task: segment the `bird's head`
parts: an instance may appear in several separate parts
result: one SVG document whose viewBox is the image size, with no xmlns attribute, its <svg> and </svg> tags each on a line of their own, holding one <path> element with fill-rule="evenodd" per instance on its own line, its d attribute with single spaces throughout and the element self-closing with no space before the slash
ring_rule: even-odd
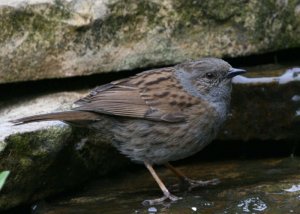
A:
<svg viewBox="0 0 300 214">
<path fill-rule="evenodd" d="M 230 98 L 231 86 L 231 79 L 235 76 L 246 72 L 245 70 L 232 68 L 232 66 L 223 60 L 216 58 L 204 58 L 197 61 L 189 62 L 180 64 L 176 66 L 176 75 L 182 84 L 185 90 L 189 93 L 195 96 L 213 101 L 218 101 L 224 99 Z"/>
</svg>

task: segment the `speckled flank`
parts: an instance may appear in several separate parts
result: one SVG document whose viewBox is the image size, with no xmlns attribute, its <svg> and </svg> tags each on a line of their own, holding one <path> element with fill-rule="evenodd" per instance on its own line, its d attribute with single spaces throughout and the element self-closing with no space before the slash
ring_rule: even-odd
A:
<svg viewBox="0 0 300 214">
<path fill-rule="evenodd" d="M 202 113 L 198 108 L 198 112 L 203 114 L 203 116 L 196 115 L 192 118 L 189 119 L 189 123 L 181 124 L 168 124 L 160 122 L 144 121 L 135 120 L 131 121 L 125 121 L 114 128 L 115 137 L 114 144 L 120 151 L 134 161 L 141 163 L 146 160 L 151 163 L 160 164 L 169 161 L 181 159 L 196 153 L 207 145 L 217 134 L 216 129 L 212 135 L 202 130 L 213 130 L 214 124 L 211 123 L 212 118 L 206 116 L 206 114 L 214 114 L 212 109 L 202 109 Z M 215 112 L 215 119 L 217 119 L 217 115 Z M 195 106 L 196 109 L 199 106 Z"/>
</svg>

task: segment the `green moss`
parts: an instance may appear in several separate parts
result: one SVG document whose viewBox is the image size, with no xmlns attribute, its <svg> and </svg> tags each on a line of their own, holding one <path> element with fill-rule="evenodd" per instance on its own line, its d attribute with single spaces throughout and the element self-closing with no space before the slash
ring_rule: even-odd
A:
<svg viewBox="0 0 300 214">
<path fill-rule="evenodd" d="M 174 36 L 180 39 L 181 35 L 186 38 L 186 35 L 195 36 L 201 37 L 201 35 L 215 30 L 217 34 L 219 28 L 221 27 L 225 29 L 227 28 L 226 22 L 230 22 L 232 26 L 234 20 L 232 18 L 235 16 L 239 16 L 243 13 L 243 9 L 240 8 L 241 3 L 245 1 L 242 0 L 238 1 L 233 0 L 227 1 L 212 1 L 208 0 L 200 1 L 179 1 L 174 1 L 173 7 L 177 14 L 176 26 L 174 29 Z"/>
<path fill-rule="evenodd" d="M 100 175 L 104 175 L 128 164 L 129 160 L 121 156 L 118 151 L 111 146 L 110 139 L 103 139 L 95 132 L 80 128 L 76 128 L 65 125 L 61 126 L 50 127 L 45 130 L 41 130 L 34 132 L 15 134 L 8 137 L 5 141 L 7 145 L 0 154 L 0 168 L 10 170 L 11 174 L 9 179 L 1 192 L 0 199 L 0 210 L 22 203 L 31 202 L 76 186 L 90 178 L 91 175 L 96 173 Z"/>
<path fill-rule="evenodd" d="M 145 36 L 149 31 L 158 24 L 161 20 L 159 16 L 157 16 L 161 6 L 154 2 L 145 0 L 136 1 L 128 0 L 124 1 L 116 1 L 115 3 L 108 5 L 111 15 L 103 21 L 96 21 L 92 28 L 92 34 L 95 38 L 100 40 L 104 43 L 115 41 L 117 46 L 119 42 L 130 42 L 139 40 Z M 142 28 L 146 27 L 146 29 L 142 29 Z M 141 28 L 143 31 L 142 33 Z"/>
<path fill-rule="evenodd" d="M 50 55 L 59 55 L 62 51 L 59 47 L 59 44 L 62 40 L 61 33 L 58 32 L 64 31 L 64 35 L 69 34 L 65 27 L 67 25 L 62 21 L 69 18 L 71 15 L 69 10 L 61 5 L 35 4 L 37 5 L 31 5 L 18 10 L 16 8 L 6 7 L 0 7 L 0 24 L 1 28 L 0 35 L 0 42 L 5 45 L 6 49 L 7 55 L 3 55 L 2 63 L 9 62 L 3 66 L 7 68 L 3 72 L 0 78 L 2 78 L 7 82 L 16 80 L 16 76 L 21 79 L 25 80 L 33 76 L 38 79 L 39 75 L 39 71 L 36 65 L 41 62 L 45 61 L 45 58 Z M 45 72 L 46 68 L 42 68 L 41 72 Z"/>
<path fill-rule="evenodd" d="M 22 158 L 19 160 L 19 164 L 20 163 L 22 168 L 30 167 L 32 164 L 32 159 L 28 158 Z"/>
<path fill-rule="evenodd" d="M 254 26 L 254 28 L 247 29 L 252 33 L 252 42 L 257 45 L 257 44 L 261 44 L 268 49 L 268 51 L 285 48 L 296 47 L 299 43 L 299 39 L 296 35 L 299 30 L 299 22 L 295 16 L 294 10 L 297 5 L 297 1 L 293 1 L 283 2 L 271 0 L 264 1 L 257 1 L 254 5 L 255 8 L 259 8 L 259 10 L 253 10 L 253 8 L 250 9 L 252 13 L 254 12 L 253 16 L 256 18 L 250 21 L 254 21 L 254 23 L 244 23 L 248 26 Z M 247 12 L 250 13 L 250 11 Z"/>
<path fill-rule="evenodd" d="M 1 8 L 0 15 L 0 26 L 2 26 L 2 30 L 0 32 L 0 38 L 4 40 L 9 39 L 15 35 L 22 34 L 26 32 L 30 32 L 30 33 L 27 39 L 36 41 L 42 38 L 47 41 L 55 40 L 55 35 L 56 29 L 64 25 L 62 20 L 69 18 L 71 14 L 63 5 L 58 3 L 52 6 L 47 6 L 46 4 L 32 5 L 31 7 L 27 7 L 23 10 L 16 10 L 13 8 L 7 7 Z M 36 36 L 42 37 L 40 38 Z"/>
<path fill-rule="evenodd" d="M 183 1 L 177 0 L 174 4 L 174 8 L 179 15 L 179 20 L 182 22 L 197 24 L 202 22 L 208 18 L 216 22 L 221 22 L 225 21 L 229 19 L 233 16 L 238 14 L 239 16 L 242 12 L 240 6 L 245 0 L 237 0 L 239 1 L 234 0 L 224 1 L 220 0 L 212 1 L 208 0 L 200 1 L 193 1 L 191 0 L 187 1 Z"/>
<path fill-rule="evenodd" d="M 37 132 L 33 133 L 30 132 L 21 134 L 17 134 L 9 136 L 6 140 L 7 144 L 4 150 L 0 154 L 0 168 L 4 168 L 8 169 L 12 172 L 12 176 L 15 180 L 20 182 L 20 179 L 25 179 L 18 176 L 19 175 L 27 175 L 27 179 L 31 179 L 37 172 L 45 170 L 51 163 L 49 155 L 55 155 L 61 151 L 64 146 L 64 142 L 70 134 L 70 128 L 53 127 L 47 130 L 41 130 Z"/>
</svg>

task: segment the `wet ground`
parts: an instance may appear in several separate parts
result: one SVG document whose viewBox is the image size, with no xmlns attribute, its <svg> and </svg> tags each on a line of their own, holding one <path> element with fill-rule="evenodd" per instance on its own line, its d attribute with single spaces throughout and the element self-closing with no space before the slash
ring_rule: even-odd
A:
<svg viewBox="0 0 300 214">
<path fill-rule="evenodd" d="M 144 199 L 151 199 L 161 196 L 161 192 L 148 172 L 144 169 L 135 169 L 110 178 L 102 179 L 88 185 L 82 190 L 73 195 L 64 196 L 31 206 L 35 213 L 51 214 L 58 213 L 62 214 L 109 213 L 113 214 L 122 213 L 176 213 L 257 213 L 300 213 L 300 158 L 295 158 L 287 157 L 285 158 L 249 160 L 215 161 L 200 161 L 178 165 L 176 167 L 193 179 L 206 179 L 219 178 L 222 182 L 215 186 L 204 187 L 196 189 L 191 192 L 175 192 L 174 194 L 183 198 L 175 203 L 167 203 L 160 205 L 146 207 L 140 204 Z M 165 183 L 169 186 L 176 183 L 177 179 L 166 169 L 158 166 L 157 171 Z"/>
</svg>

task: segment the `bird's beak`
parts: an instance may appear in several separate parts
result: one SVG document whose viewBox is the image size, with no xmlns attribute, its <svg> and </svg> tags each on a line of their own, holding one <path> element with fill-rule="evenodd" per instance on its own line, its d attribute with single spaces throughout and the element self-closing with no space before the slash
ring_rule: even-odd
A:
<svg viewBox="0 0 300 214">
<path fill-rule="evenodd" d="M 230 68 L 230 69 L 227 74 L 226 77 L 227 78 L 233 78 L 233 77 L 241 74 L 246 73 L 246 70 L 242 69 Z"/>
</svg>

